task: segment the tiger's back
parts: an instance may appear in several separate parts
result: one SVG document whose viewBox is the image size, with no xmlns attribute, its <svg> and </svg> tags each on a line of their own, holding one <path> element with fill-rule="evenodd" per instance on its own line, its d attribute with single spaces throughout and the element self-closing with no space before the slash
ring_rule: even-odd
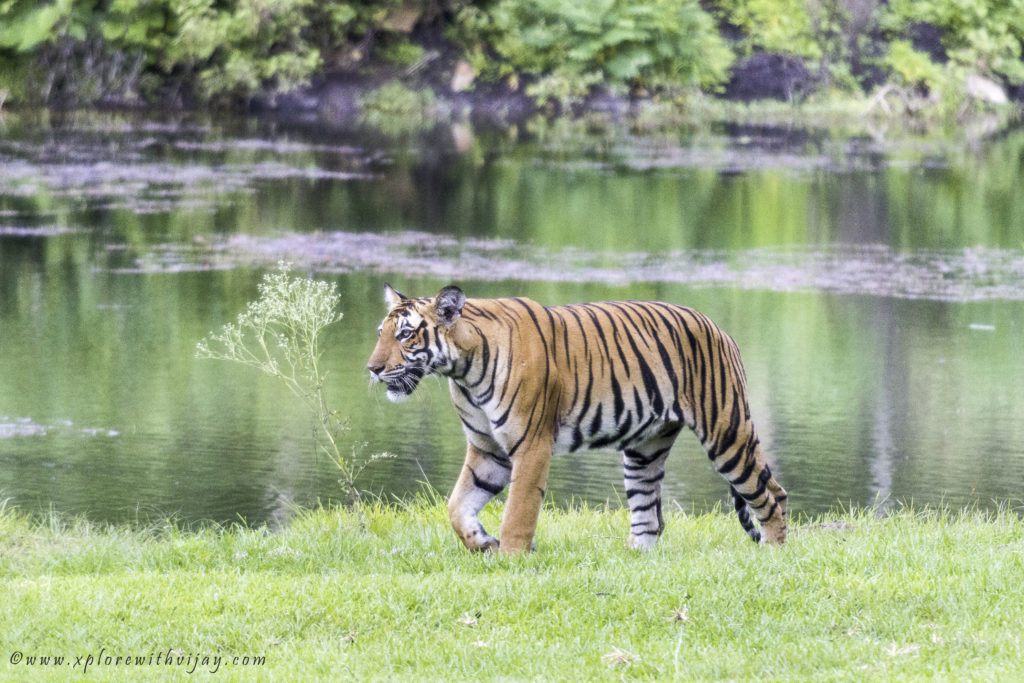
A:
<svg viewBox="0 0 1024 683">
<path fill-rule="evenodd" d="M 607 448 L 622 451 L 627 500 L 631 511 L 630 546 L 650 548 L 663 529 L 661 490 L 665 459 L 682 428 L 689 427 L 697 436 L 717 469 L 728 481 L 742 525 L 755 540 L 761 538 L 747 511 L 754 511 L 769 542 L 784 542 L 786 493 L 771 474 L 750 419 L 745 376 L 736 343 L 705 316 L 689 308 L 661 302 L 623 301 L 545 307 L 528 299 L 466 299 L 457 288 L 446 288 L 437 298 L 420 300 L 418 325 L 432 342 L 431 358 L 444 359 L 433 370 L 449 378 L 452 399 L 467 436 L 466 463 L 448 504 L 453 525 L 467 547 L 497 547 L 497 540 L 485 533 L 476 513 L 496 494 L 511 484 L 502 530 L 502 549 L 510 535 L 518 549 L 531 540 L 551 454 L 590 448 Z M 457 316 L 437 315 L 438 323 L 430 332 L 431 308 L 455 306 Z M 517 494 L 517 482 L 531 481 L 535 490 Z"/>
</svg>

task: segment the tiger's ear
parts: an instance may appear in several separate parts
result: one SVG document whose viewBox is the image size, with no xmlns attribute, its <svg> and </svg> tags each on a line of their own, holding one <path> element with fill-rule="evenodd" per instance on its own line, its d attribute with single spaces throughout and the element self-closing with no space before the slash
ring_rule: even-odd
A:
<svg viewBox="0 0 1024 683">
<path fill-rule="evenodd" d="M 435 300 L 435 312 L 440 323 L 447 328 L 453 325 L 460 316 L 466 300 L 465 294 L 456 286 L 450 285 L 443 288 L 437 296 Z"/>
<path fill-rule="evenodd" d="M 408 298 L 396 290 L 389 284 L 385 282 L 385 300 L 389 307 L 389 309 L 393 308 Z"/>
</svg>

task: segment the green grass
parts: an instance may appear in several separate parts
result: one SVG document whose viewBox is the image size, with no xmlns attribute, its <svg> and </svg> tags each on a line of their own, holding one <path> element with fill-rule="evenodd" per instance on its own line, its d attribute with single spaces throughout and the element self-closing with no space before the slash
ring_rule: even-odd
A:
<svg viewBox="0 0 1024 683">
<path fill-rule="evenodd" d="M 300 512 L 287 527 L 276 532 L 240 527 L 184 530 L 173 524 L 145 530 L 96 526 L 80 520 L 36 519 L 0 510 L 0 679 L 5 680 L 554 680 L 676 679 L 683 680 L 1008 680 L 1024 662 L 1020 625 L 1024 622 L 1024 523 L 1014 514 L 898 512 L 883 518 L 864 510 L 793 524 L 787 546 L 767 549 L 751 544 L 730 514 L 669 515 L 667 531 L 656 549 L 644 555 L 625 549 L 626 513 L 591 509 L 543 511 L 535 554 L 518 558 L 467 554 L 449 530 L 442 502 L 398 506 L 364 504 L 358 511 L 324 510 Z M 213 674 L 213 661 L 197 666 L 156 664 L 173 648 L 172 656 L 225 657 Z M 14 653 L 65 656 L 64 666 L 12 663 Z M 128 666 L 100 659 L 122 655 L 154 659 Z M 231 663 L 233 656 L 266 657 L 254 667 Z M 484 521 L 496 529 L 500 510 L 488 510 Z"/>
</svg>

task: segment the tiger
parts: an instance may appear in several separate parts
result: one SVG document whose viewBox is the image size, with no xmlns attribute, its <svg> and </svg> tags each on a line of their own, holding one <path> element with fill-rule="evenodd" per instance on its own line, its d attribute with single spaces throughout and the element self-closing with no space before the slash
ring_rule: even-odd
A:
<svg viewBox="0 0 1024 683">
<path fill-rule="evenodd" d="M 620 450 L 630 523 L 627 546 L 641 551 L 653 547 L 665 528 L 661 493 L 667 455 L 684 426 L 696 435 L 716 470 L 725 478 L 742 528 L 756 543 L 785 543 L 787 493 L 772 474 L 750 416 L 745 373 L 736 342 L 706 316 L 690 308 L 658 301 L 612 301 L 547 307 L 523 297 L 493 299 L 469 298 L 455 285 L 446 286 L 434 297 L 408 298 L 385 283 L 386 316 L 378 327 L 378 340 L 366 365 L 372 381 L 385 384 L 390 402 L 405 400 L 429 374 L 448 378 L 450 396 L 466 437 L 466 457 L 447 504 L 451 526 L 467 549 L 513 554 L 532 550 L 552 455 L 597 448 Z M 497 539 L 487 532 L 478 516 L 482 508 L 507 487 L 508 493 Z"/>
</svg>

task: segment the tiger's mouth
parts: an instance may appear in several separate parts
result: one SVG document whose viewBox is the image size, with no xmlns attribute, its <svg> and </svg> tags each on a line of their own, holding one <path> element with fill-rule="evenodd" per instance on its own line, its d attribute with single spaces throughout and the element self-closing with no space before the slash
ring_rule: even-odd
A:
<svg viewBox="0 0 1024 683">
<path fill-rule="evenodd" d="M 425 370 L 418 368 L 412 368 L 395 375 L 381 378 L 387 389 L 387 398 L 393 402 L 400 402 L 405 400 L 416 388 L 419 382 L 425 374 Z"/>
</svg>

